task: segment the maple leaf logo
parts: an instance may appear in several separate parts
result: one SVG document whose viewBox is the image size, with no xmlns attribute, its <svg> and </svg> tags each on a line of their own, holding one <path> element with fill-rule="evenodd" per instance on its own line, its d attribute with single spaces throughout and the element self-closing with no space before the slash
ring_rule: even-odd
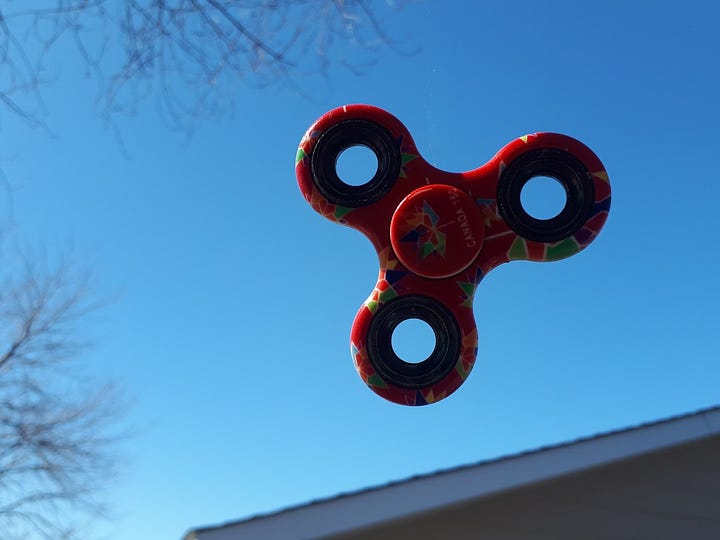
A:
<svg viewBox="0 0 720 540">
<path fill-rule="evenodd" d="M 406 221 L 406 225 L 411 229 L 401 238 L 401 242 L 416 243 L 420 258 L 425 259 L 435 252 L 445 259 L 446 247 L 446 235 L 441 231 L 438 225 L 439 221 L 439 216 L 429 204 L 427 201 L 423 201 L 422 208 L 418 208 Z"/>
</svg>

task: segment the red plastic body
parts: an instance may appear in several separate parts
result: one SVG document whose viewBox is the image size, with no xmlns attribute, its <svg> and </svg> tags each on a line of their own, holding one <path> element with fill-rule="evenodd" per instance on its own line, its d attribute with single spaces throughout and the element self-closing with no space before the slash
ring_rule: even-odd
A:
<svg viewBox="0 0 720 540">
<path fill-rule="evenodd" d="M 331 221 L 357 229 L 370 239 L 379 257 L 379 275 L 374 290 L 359 309 L 351 331 L 351 354 L 359 375 L 372 390 L 384 398 L 403 405 L 424 405 L 443 399 L 456 390 L 469 375 L 477 356 L 478 334 L 473 313 L 473 297 L 480 280 L 495 267 L 512 260 L 549 261 L 563 259 L 584 249 L 597 237 L 606 220 L 610 205 L 610 185 L 604 166 L 592 151 L 574 138 L 552 133 L 528 134 L 509 143 L 484 165 L 467 172 L 455 173 L 438 170 L 421 157 L 406 126 L 388 112 L 368 105 L 349 105 L 332 110 L 316 121 L 302 138 L 296 159 L 296 173 L 300 190 L 312 208 Z M 377 200 L 346 206 L 330 200 L 339 198 L 322 193 L 327 168 L 338 158 L 313 156 L 325 134 L 335 126 L 348 126 L 346 134 L 337 129 L 322 143 L 336 153 L 356 144 L 364 145 L 364 130 L 378 130 L 384 142 L 386 132 L 395 143 L 392 161 L 399 157 L 399 170 L 389 168 L 395 177 Z M 388 350 L 383 340 L 403 318 L 424 318 L 424 310 L 414 311 L 411 301 L 374 331 L 383 338 L 370 335 L 373 318 L 389 302 L 402 297 L 428 299 L 431 313 L 437 306 L 439 322 L 433 327 L 437 338 L 447 328 L 451 339 L 443 341 L 438 362 L 418 372 L 392 358 L 386 370 L 383 357 L 369 357 L 369 350 Z M 542 174 L 563 180 L 568 198 L 566 217 L 558 221 L 529 219 L 518 206 L 520 189 L 529 178 Z M 376 156 L 382 144 L 372 145 Z M 327 190 L 344 187 L 336 182 Z M 512 178 L 503 176 L 511 166 Z M 443 350 L 453 358 L 443 360 Z M 357 142 L 353 140 L 354 129 L 359 133 Z M 454 324 L 444 314 L 451 314 Z"/>
</svg>

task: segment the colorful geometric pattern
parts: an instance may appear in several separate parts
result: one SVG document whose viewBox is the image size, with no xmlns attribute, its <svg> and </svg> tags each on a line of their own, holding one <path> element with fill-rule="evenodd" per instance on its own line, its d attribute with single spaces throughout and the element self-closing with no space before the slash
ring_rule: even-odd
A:
<svg viewBox="0 0 720 540">
<path fill-rule="evenodd" d="M 423 259 L 427 258 L 430 254 L 436 253 L 444 258 L 446 250 L 446 235 L 438 229 L 439 217 L 427 201 L 423 201 L 422 209 L 416 209 L 415 214 L 406 220 L 406 224 L 410 230 L 401 238 L 401 242 L 411 243 L 416 244 L 419 257 Z"/>
<path fill-rule="evenodd" d="M 473 301 L 479 283 L 489 271 L 511 260 L 554 261 L 566 258 L 583 250 L 597 237 L 606 221 L 610 209 L 611 191 L 607 172 L 595 154 L 580 142 L 567 136 L 551 133 L 528 134 L 507 144 L 485 165 L 464 173 L 451 173 L 438 170 L 421 157 L 407 128 L 396 118 L 382 109 L 366 105 L 348 105 L 328 112 L 312 125 L 302 138 L 295 158 L 296 174 L 301 192 L 313 209 L 330 220 L 355 228 L 368 237 L 377 251 L 380 268 L 377 283 L 357 314 L 351 332 L 351 354 L 356 370 L 365 384 L 383 398 L 404 405 L 424 405 L 436 402 L 452 394 L 468 376 L 477 358 L 478 333 L 473 314 Z M 568 236 L 552 242 L 533 241 L 518 234 L 505 222 L 498 209 L 498 183 L 504 171 L 526 152 L 546 149 L 561 150 L 570 154 L 588 170 L 594 196 L 590 216 Z M 407 295 L 420 295 L 442 304 L 449 310 L 460 332 L 460 351 L 452 369 L 440 380 L 421 388 L 412 389 L 391 384 L 377 373 L 368 355 L 368 334 L 371 323 L 383 304 Z M 468 266 L 448 277 L 422 276 L 411 271 L 398 259 L 390 240 L 389 226 L 400 204 L 421 189 L 431 189 L 435 185 L 455 188 L 465 193 L 480 211 L 474 222 L 472 241 L 482 242 L 480 251 Z M 360 121 L 380 126 L 388 133 L 398 161 L 398 177 L 390 189 L 374 202 L 363 206 L 332 204 L 315 187 L 311 166 L 313 152 L 323 133 L 345 121 Z M 403 214 L 408 230 L 403 229 L 400 243 L 414 243 L 419 259 L 449 258 L 455 253 L 442 226 L 444 216 L 437 216 L 434 197 L 432 206 L 425 201 L 409 216 Z M 459 214 L 448 221 L 465 219 Z M 480 221 L 485 228 L 476 230 Z"/>
<path fill-rule="evenodd" d="M 473 309 L 473 300 L 477 287 L 484 276 L 480 268 L 474 268 L 474 275 L 466 273 L 463 280 L 460 280 L 456 282 L 462 293 L 462 298 L 459 305 L 466 308 Z"/>
<path fill-rule="evenodd" d="M 399 177 L 402 178 L 406 178 L 408 177 L 406 172 L 408 164 L 412 161 L 420 157 L 418 154 L 407 152 L 401 152 L 401 169 Z M 402 146 L 402 138 L 400 142 Z"/>
<path fill-rule="evenodd" d="M 364 305 L 374 314 L 380 305 L 398 296 L 401 289 L 400 281 L 409 273 L 394 256 L 389 246 L 380 253 L 381 265 L 380 275 L 378 281 L 369 298 L 365 301 Z"/>
</svg>

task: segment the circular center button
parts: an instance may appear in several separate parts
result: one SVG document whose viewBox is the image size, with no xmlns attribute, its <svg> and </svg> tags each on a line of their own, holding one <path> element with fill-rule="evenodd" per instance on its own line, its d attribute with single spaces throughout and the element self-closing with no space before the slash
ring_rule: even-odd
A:
<svg viewBox="0 0 720 540">
<path fill-rule="evenodd" d="M 482 246 L 484 238 L 484 222 L 480 209 L 465 192 L 451 186 L 438 184 L 423 187 L 414 191 L 403 200 L 395 211 L 391 221 L 390 234 L 392 246 L 399 260 L 411 271 L 422 276 L 432 278 L 443 278 L 457 274 L 469 266 L 477 256 Z"/>
</svg>

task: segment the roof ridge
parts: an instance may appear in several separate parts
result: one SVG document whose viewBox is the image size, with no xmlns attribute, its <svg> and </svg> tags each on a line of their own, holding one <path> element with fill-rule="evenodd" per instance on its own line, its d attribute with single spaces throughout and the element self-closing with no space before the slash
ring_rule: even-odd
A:
<svg viewBox="0 0 720 540">
<path fill-rule="evenodd" d="M 371 493 L 390 487 L 405 484 L 413 481 L 426 479 L 489 465 L 515 460 L 523 457 L 563 448 L 568 448 L 592 441 L 596 441 L 624 434 L 653 428 L 695 417 L 701 417 L 711 413 L 720 412 L 720 404 L 688 412 L 598 433 L 562 442 L 544 445 L 527 450 L 499 456 L 410 476 L 363 488 L 341 492 L 334 495 L 316 498 L 306 502 L 288 506 L 275 510 L 254 514 L 242 519 L 229 521 L 221 524 L 194 529 L 185 536 L 183 540 L 195 540 L 195 534 L 234 526 L 295 511 L 325 503 L 349 498 L 359 495 Z M 720 424 L 716 429 L 720 433 Z"/>
</svg>

